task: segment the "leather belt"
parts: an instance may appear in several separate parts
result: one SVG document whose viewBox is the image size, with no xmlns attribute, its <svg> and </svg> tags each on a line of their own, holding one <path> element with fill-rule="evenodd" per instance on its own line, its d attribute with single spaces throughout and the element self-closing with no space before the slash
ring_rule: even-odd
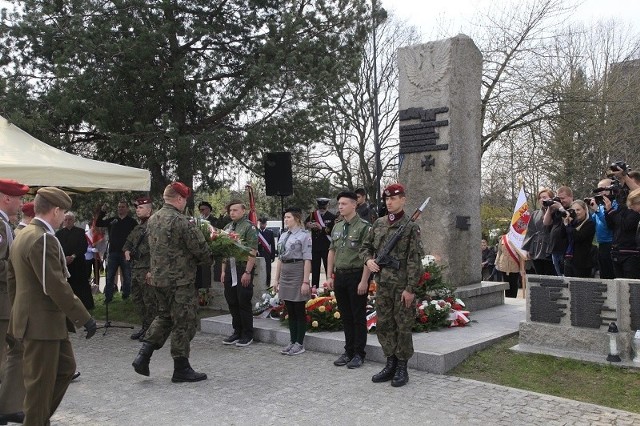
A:
<svg viewBox="0 0 640 426">
<path fill-rule="evenodd" d="M 340 269 L 336 269 L 335 268 L 334 273 L 339 274 L 348 274 L 357 273 L 355 272 L 361 273 L 363 269 L 361 266 L 360 268 Z"/>
<path fill-rule="evenodd" d="M 281 262 L 284 263 L 295 263 L 302 262 L 305 260 L 303 259 L 281 259 Z"/>
</svg>

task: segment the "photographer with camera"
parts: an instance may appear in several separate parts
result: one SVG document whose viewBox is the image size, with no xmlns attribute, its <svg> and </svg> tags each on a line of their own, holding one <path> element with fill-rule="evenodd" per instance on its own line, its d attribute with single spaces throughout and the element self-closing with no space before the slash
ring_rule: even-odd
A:
<svg viewBox="0 0 640 426">
<path fill-rule="evenodd" d="M 548 251 L 551 255 L 556 275 L 562 276 L 564 272 L 564 256 L 566 252 L 568 243 L 566 229 L 564 223 L 564 218 L 570 213 L 566 210 L 570 208 L 573 202 L 573 194 L 572 189 L 566 186 L 561 186 L 557 192 L 557 197 L 543 202 L 544 206 L 548 207 L 543 218 L 543 224 L 549 236 L 549 240 Z"/>
<path fill-rule="evenodd" d="M 622 186 L 626 186 L 626 188 L 630 191 L 640 188 L 640 173 L 636 171 L 631 171 L 631 169 L 625 162 L 621 161 L 616 162 L 611 164 L 610 169 L 610 177 L 612 178 Z"/>
<path fill-rule="evenodd" d="M 611 249 L 613 237 L 613 233 L 607 224 L 604 197 L 608 198 L 612 203 L 613 208 L 617 208 L 617 201 L 613 200 L 610 188 L 613 181 L 609 178 L 599 181 L 597 188 L 593 190 L 595 196 L 584 200 L 588 205 L 591 212 L 590 217 L 595 225 L 595 231 L 596 241 L 598 245 L 598 261 L 599 277 L 603 279 L 611 279 L 615 278 L 612 260 L 611 259 Z"/>
<path fill-rule="evenodd" d="M 538 193 L 538 200 L 540 208 L 532 213 L 531 218 L 528 225 L 526 234 L 523 242 L 522 249 L 528 253 L 528 258 L 532 260 L 536 275 L 555 275 L 555 269 L 548 249 L 549 239 L 549 234 L 544 230 L 543 219 L 548 207 L 544 204 L 554 197 L 554 193 L 551 189 L 543 188 Z"/>
<path fill-rule="evenodd" d="M 627 207 L 635 212 L 640 213 L 640 188 L 631 191 L 627 199 Z M 640 250 L 640 224 L 639 224 L 636 231 L 636 245 Z"/>
<path fill-rule="evenodd" d="M 588 278 L 592 276 L 592 269 L 593 265 L 591 253 L 593 238 L 595 234 L 595 223 L 590 219 L 587 206 L 585 202 L 581 200 L 576 200 L 567 211 L 569 214 L 563 218 L 566 229 L 568 243 L 564 261 L 565 268 L 564 271 L 565 276 Z"/>
<path fill-rule="evenodd" d="M 625 183 L 622 189 L 618 191 L 621 195 L 617 206 L 614 206 L 612 202 L 606 197 L 604 197 L 607 224 L 613 232 L 611 255 L 614 268 L 614 273 L 616 278 L 631 278 L 636 279 L 640 278 L 640 249 L 636 241 L 636 235 L 640 220 L 640 213 L 634 209 L 627 207 L 628 197 L 625 195 L 631 187 L 640 188 L 640 173 L 631 170 L 622 162 L 617 162 L 612 165 L 612 171 L 615 165 L 620 169 L 624 169 L 624 179 Z M 621 166 L 617 163 L 620 163 L 626 167 Z M 628 182 L 631 186 L 626 186 Z M 620 201 L 624 198 L 624 202 Z"/>
</svg>

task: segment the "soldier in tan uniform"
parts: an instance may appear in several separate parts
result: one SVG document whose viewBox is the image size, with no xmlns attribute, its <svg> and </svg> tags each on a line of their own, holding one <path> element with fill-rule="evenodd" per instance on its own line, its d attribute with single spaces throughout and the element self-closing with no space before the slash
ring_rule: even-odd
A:
<svg viewBox="0 0 640 426">
<path fill-rule="evenodd" d="M 23 344 L 23 370 L 26 393 L 24 400 L 25 425 L 48 425 L 50 418 L 58 407 L 75 372 L 76 363 L 68 335 L 69 331 L 75 332 L 76 327 L 84 326 L 89 339 L 96 333 L 96 323 L 72 290 L 67 281 L 68 274 L 64 253 L 53 232 L 62 224 L 65 211 L 71 207 L 71 200 L 65 192 L 57 188 L 47 187 L 39 189 L 34 202 L 36 216 L 28 226 L 19 233 L 11 249 L 8 268 L 8 281 L 9 295 L 13 303 L 8 333 Z"/>
<path fill-rule="evenodd" d="M 150 376 L 149 364 L 153 351 L 161 348 L 171 335 L 171 355 L 174 360 L 174 371 L 171 382 L 192 382 L 206 380 L 206 374 L 195 372 L 189 364 L 190 343 L 196 332 L 197 299 L 194 284 L 197 265 L 210 265 L 212 261 L 211 251 L 201 231 L 183 213 L 192 190 L 180 182 L 174 182 L 166 187 L 163 194 L 164 206 L 147 221 L 147 229 L 150 251 L 151 285 L 155 290 L 157 306 L 157 314 L 143 338 L 143 345 L 133 363 L 134 370 L 140 375 Z"/>
</svg>

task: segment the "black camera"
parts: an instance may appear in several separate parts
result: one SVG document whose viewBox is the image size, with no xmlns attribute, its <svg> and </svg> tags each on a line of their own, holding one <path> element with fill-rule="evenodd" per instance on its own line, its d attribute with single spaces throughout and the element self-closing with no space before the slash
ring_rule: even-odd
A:
<svg viewBox="0 0 640 426">
<path fill-rule="evenodd" d="M 604 196 L 602 195 L 596 195 L 592 198 L 586 198 L 583 200 L 587 206 L 590 206 L 592 201 L 595 202 L 596 205 L 605 205 L 604 200 Z"/>
<path fill-rule="evenodd" d="M 559 197 L 555 197 L 552 199 L 544 200 L 542 203 L 542 205 L 546 207 L 550 207 L 552 205 L 556 202 L 560 202 L 560 198 Z"/>
<path fill-rule="evenodd" d="M 577 214 L 575 210 L 571 208 L 567 209 L 566 209 L 563 208 L 558 211 L 564 215 L 564 217 L 569 217 L 573 220 L 577 218 Z"/>
<path fill-rule="evenodd" d="M 625 175 L 630 171 L 631 171 L 631 168 L 623 161 L 620 160 L 615 162 L 610 165 L 610 170 L 613 171 L 622 170 Z"/>
</svg>

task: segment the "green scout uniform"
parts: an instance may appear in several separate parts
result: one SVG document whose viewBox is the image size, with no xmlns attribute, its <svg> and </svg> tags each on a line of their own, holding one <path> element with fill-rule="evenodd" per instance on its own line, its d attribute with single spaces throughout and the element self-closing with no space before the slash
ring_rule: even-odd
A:
<svg viewBox="0 0 640 426">
<path fill-rule="evenodd" d="M 224 293 L 232 319 L 232 324 L 235 334 L 246 340 L 253 340 L 253 316 L 251 300 L 253 296 L 253 271 L 251 271 L 251 283 L 245 288 L 240 281 L 242 276 L 246 270 L 246 262 L 237 260 L 231 258 L 226 260 L 225 265 Z M 234 232 L 238 235 L 243 245 L 257 251 L 258 245 L 258 230 L 245 216 L 236 222 L 232 222 L 226 225 L 224 230 L 228 232 Z M 232 259 L 235 263 L 235 278 L 231 270 Z"/>
<path fill-rule="evenodd" d="M 129 251 L 131 256 L 132 272 L 132 285 L 131 294 L 136 310 L 142 321 L 142 326 L 144 330 L 149 326 L 155 317 L 156 311 L 155 292 L 146 282 L 146 276 L 150 269 L 150 250 L 147 232 L 147 220 L 134 228 L 128 236 L 126 241 L 123 247 L 123 251 Z"/>
<path fill-rule="evenodd" d="M 396 270 L 388 267 L 382 268 L 378 274 L 378 286 L 376 296 L 377 318 L 376 332 L 384 353 L 386 357 L 396 356 L 400 360 L 409 360 L 413 354 L 412 327 L 415 320 L 415 300 L 410 308 L 406 308 L 401 301 L 401 295 L 404 290 L 413 293 L 422 273 L 421 260 L 423 256 L 423 249 L 420 237 L 420 227 L 414 222 L 409 223 L 409 216 L 405 214 L 392 224 L 386 216 L 380 218 L 373 224 L 361 250 L 362 259 L 365 263 L 370 259 L 375 259 L 378 251 L 383 249 L 385 244 L 402 224 L 408 223 L 402 237 L 389 255 L 400 261 L 400 269 Z"/>
<path fill-rule="evenodd" d="M 171 354 L 174 359 L 180 357 L 189 358 L 190 342 L 195 335 L 196 327 L 197 298 L 194 285 L 197 264 L 211 264 L 211 252 L 200 230 L 172 205 L 165 205 L 148 220 L 147 229 L 150 252 L 151 284 L 155 291 L 158 312 L 145 336 L 144 341 L 152 344 L 155 349 L 161 348 L 171 334 Z"/>
<path fill-rule="evenodd" d="M 358 353 L 363 360 L 366 354 L 365 349 L 367 337 L 366 315 L 367 293 L 359 296 L 357 289 L 362 277 L 363 263 L 360 257 L 360 249 L 369 232 L 371 225 L 357 214 L 348 222 L 344 220 L 336 223 L 331 233 L 331 242 L 329 250 L 333 250 L 335 254 L 334 259 L 334 292 L 344 328 L 345 338 L 345 353 L 351 358 Z"/>
</svg>

